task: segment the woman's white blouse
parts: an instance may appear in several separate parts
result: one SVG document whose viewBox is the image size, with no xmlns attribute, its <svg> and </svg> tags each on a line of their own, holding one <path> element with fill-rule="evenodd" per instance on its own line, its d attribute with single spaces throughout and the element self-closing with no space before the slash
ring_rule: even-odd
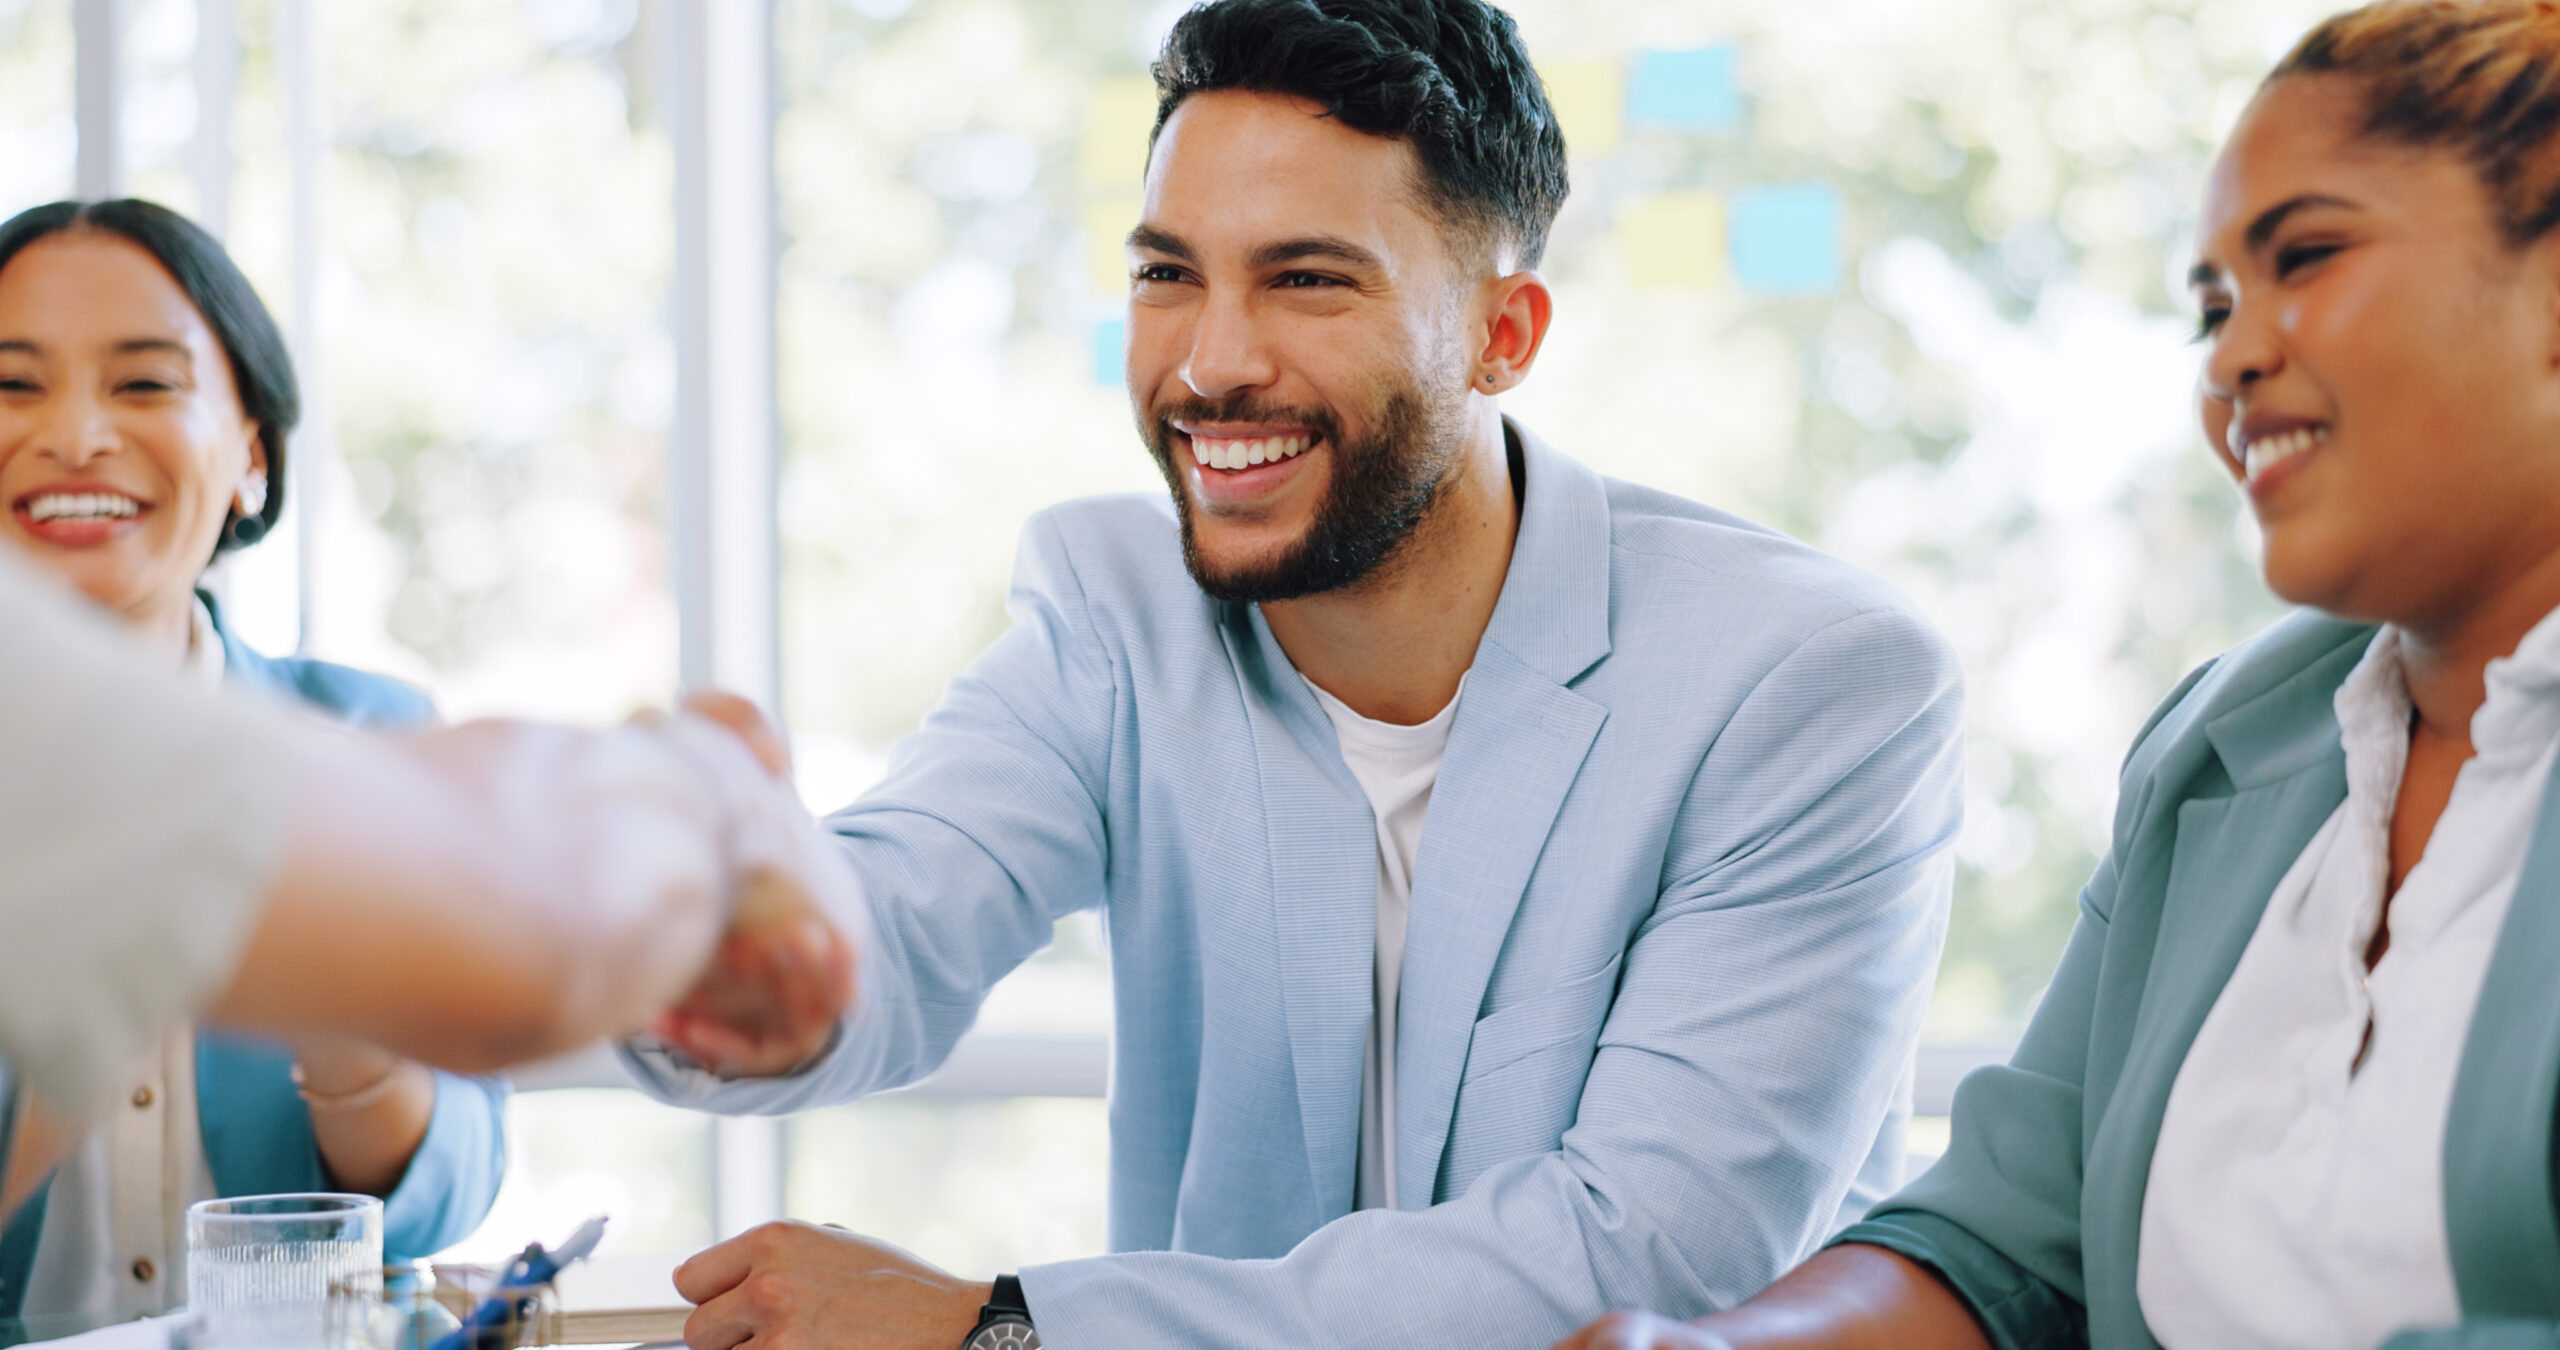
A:
<svg viewBox="0 0 2560 1350">
<path fill-rule="evenodd" d="M 2460 1317 L 2445 1228 L 2441 1150 L 2455 1074 L 2484 973 L 2514 893 L 2560 742 L 2560 614 L 2539 623 L 2511 656 L 2487 666 L 2487 699 L 2471 723 L 2476 757 L 2464 766 L 2422 858 L 2390 905 L 2390 948 L 2368 975 L 2363 957 L 2380 915 L 2388 871 L 2388 828 L 2406 761 L 2411 712 L 2396 629 L 2385 627 L 2334 698 L 2347 758 L 2348 796 L 2286 874 L 2182 1065 L 2166 1106 L 2142 1211 L 2137 1287 L 2144 1318 L 2168 1350 L 2208 1347 L 2290 1347 L 2366 1350 L 2406 1327 L 2449 1324 Z"/>
<path fill-rule="evenodd" d="M 159 1046 L 130 1067 L 105 1118 L 59 1166 L 51 1183 L 22 1311 L 27 1316 L 79 1313 L 130 1318 L 164 1313 L 184 1303 L 185 1213 L 191 1202 L 212 1196 L 196 1106 L 194 1035 L 183 1023 L 168 1030 Z M 224 678 L 225 653 L 209 612 L 200 600 L 195 606 L 186 669 L 190 680 L 217 688 Z"/>
</svg>

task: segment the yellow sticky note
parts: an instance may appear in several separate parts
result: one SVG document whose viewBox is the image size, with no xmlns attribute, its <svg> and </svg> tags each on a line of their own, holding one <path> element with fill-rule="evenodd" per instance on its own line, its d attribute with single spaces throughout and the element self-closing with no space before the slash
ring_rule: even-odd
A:
<svg viewBox="0 0 2560 1350">
<path fill-rule="evenodd" d="M 1126 240 L 1139 218 L 1142 204 L 1136 197 L 1087 204 L 1083 218 L 1086 237 L 1088 284 L 1099 294 L 1118 295 L 1126 292 L 1130 280 Z"/>
<path fill-rule="evenodd" d="M 1664 193 L 1639 203 L 1621 213 L 1618 234 L 1628 282 L 1641 287 L 1712 287 L 1721 283 L 1726 275 L 1726 235 L 1724 206 L 1714 194 L 1698 191 Z"/>
<path fill-rule="evenodd" d="M 1146 164 L 1148 136 L 1153 127 L 1157 95 L 1151 79 L 1132 77 L 1099 82 L 1088 95 L 1078 154 L 1079 173 L 1087 189 L 1133 190 L 1142 183 Z"/>
<path fill-rule="evenodd" d="M 1616 148 L 1623 137 L 1625 113 L 1625 80 L 1619 63 L 1607 60 L 1568 60 L 1541 64 L 1539 71 L 1571 154 L 1578 156 L 1606 155 Z"/>
</svg>

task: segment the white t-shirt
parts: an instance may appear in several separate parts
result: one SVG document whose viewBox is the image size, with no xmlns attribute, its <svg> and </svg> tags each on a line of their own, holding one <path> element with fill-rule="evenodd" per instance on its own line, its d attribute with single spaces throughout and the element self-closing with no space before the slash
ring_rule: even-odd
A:
<svg viewBox="0 0 2560 1350">
<path fill-rule="evenodd" d="M 1398 992 L 1414 870 L 1432 792 L 1464 686 L 1463 676 L 1457 695 L 1427 722 L 1408 726 L 1367 719 L 1309 680 L 1308 685 L 1335 726 L 1342 756 L 1373 807 L 1379 848 L 1374 1010 L 1364 1061 L 1356 1199 L 1357 1208 L 1395 1208 L 1397 1188 L 1395 1163 L 1396 1025 Z"/>
<path fill-rule="evenodd" d="M 2471 722 L 2475 757 L 2464 765 L 2422 857 L 2389 905 L 2390 947 L 2368 973 L 2363 957 L 2384 907 L 2390 820 L 2405 767 L 2411 714 L 2396 629 L 2384 628 L 2334 698 L 2347 760 L 2348 795 L 2280 882 L 2230 979 L 2199 1031 L 2171 1089 L 2148 1178 L 2139 1244 L 2137 1293 L 2145 1319 L 2164 1346 L 2369 1350 L 2402 1329 L 2455 1323 L 2461 1317 L 2444 1216 L 2442 1149 L 2454 1082 L 2481 985 L 2515 890 L 2560 745 L 2560 614 L 2537 624 L 2512 655 L 2486 667 L 2487 700 Z"/>
</svg>

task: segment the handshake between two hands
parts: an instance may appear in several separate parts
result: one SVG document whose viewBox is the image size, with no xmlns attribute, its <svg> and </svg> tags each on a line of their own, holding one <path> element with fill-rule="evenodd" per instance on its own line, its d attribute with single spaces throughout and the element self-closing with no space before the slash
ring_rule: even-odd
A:
<svg viewBox="0 0 2560 1350">
<path fill-rule="evenodd" d="M 647 1032 L 696 1063 L 724 1077 L 772 1077 L 802 1068 L 830 1049 L 841 1019 L 854 998 L 856 946 L 868 913 L 844 856 L 799 806 L 790 789 L 790 756 L 783 737 L 750 701 L 724 692 L 706 691 L 686 696 L 680 710 L 721 727 L 744 745 L 778 789 L 738 806 L 733 815 L 733 848 L 741 855 L 735 903 L 709 961 L 685 997 L 650 1021 Z"/>
</svg>

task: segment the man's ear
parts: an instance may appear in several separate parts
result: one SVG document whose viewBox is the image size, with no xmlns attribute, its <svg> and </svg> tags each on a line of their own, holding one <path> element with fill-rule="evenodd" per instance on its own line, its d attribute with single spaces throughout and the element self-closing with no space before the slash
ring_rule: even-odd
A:
<svg viewBox="0 0 2560 1350">
<path fill-rule="evenodd" d="M 1482 339 L 1474 364 L 1472 389 L 1490 395 L 1507 391 L 1524 381 L 1540 350 L 1552 319 L 1554 298 L 1538 273 L 1524 269 L 1490 280 L 1484 297 Z"/>
</svg>

